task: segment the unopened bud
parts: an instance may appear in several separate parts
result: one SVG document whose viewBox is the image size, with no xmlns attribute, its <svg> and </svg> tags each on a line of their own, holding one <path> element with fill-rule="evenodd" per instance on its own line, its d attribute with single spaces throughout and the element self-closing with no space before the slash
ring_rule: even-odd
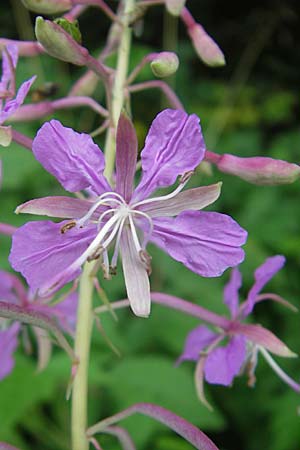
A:
<svg viewBox="0 0 300 450">
<path fill-rule="evenodd" d="M 89 55 L 87 50 L 76 42 L 74 38 L 59 25 L 48 20 L 45 20 L 40 16 L 36 18 L 35 32 L 37 39 L 48 53 L 55 58 L 77 65 L 85 65 Z"/>
<path fill-rule="evenodd" d="M 297 179 L 300 177 L 300 166 L 282 160 L 278 160 L 266 157 L 255 157 L 243 158 L 228 154 L 224 154 L 220 158 L 216 165 L 223 172 L 235 175 L 251 183 L 258 185 L 277 185 L 293 183 Z"/>
<path fill-rule="evenodd" d="M 30 10 L 41 14 L 50 15 L 64 12 L 72 8 L 72 0 L 22 0 L 22 2 L 26 8 Z"/>
<path fill-rule="evenodd" d="M 6 147 L 10 145 L 12 138 L 12 133 L 11 126 L 0 126 L 0 146 L 2 146 Z"/>
<path fill-rule="evenodd" d="M 188 33 L 192 41 L 194 47 L 198 55 L 203 62 L 209 66 L 217 67 L 225 65 L 225 58 L 223 53 L 215 41 L 211 38 L 200 24 L 196 23 L 188 28 Z"/>
<path fill-rule="evenodd" d="M 166 7 L 169 13 L 175 16 L 179 16 L 184 6 L 185 6 L 186 0 L 166 0 Z"/>
<path fill-rule="evenodd" d="M 172 52 L 160 52 L 162 53 L 158 53 L 156 57 L 152 60 L 151 64 L 151 68 L 154 75 L 160 78 L 167 77 L 173 74 L 177 71 L 179 64 L 179 60 L 176 54 Z"/>
</svg>

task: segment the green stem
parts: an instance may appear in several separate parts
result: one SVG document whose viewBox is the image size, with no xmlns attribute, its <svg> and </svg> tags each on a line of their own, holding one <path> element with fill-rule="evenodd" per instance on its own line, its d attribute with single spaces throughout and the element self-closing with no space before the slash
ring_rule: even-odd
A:
<svg viewBox="0 0 300 450">
<path fill-rule="evenodd" d="M 72 450 L 89 450 L 89 441 L 86 433 L 88 420 L 87 417 L 88 395 L 88 373 L 90 346 L 92 326 L 92 305 L 93 285 L 92 278 L 94 263 L 87 262 L 84 267 L 80 282 L 79 300 L 75 341 L 75 354 L 79 361 L 77 366 L 73 384 L 72 407 Z M 110 112 L 111 125 L 107 133 L 105 148 L 106 162 L 106 167 L 105 174 L 110 180 L 114 169 L 115 155 L 115 132 L 120 113 L 124 102 L 124 87 L 126 80 L 128 68 L 128 64 L 131 42 L 131 31 L 129 27 L 130 15 L 134 8 L 135 4 L 135 0 L 124 0 L 124 7 L 122 15 L 123 29 L 122 29 L 115 77 L 111 93 Z"/>
<path fill-rule="evenodd" d="M 77 324 L 75 340 L 75 354 L 79 360 L 74 379 L 72 401 L 72 450 L 89 450 L 89 443 L 86 435 L 87 423 L 87 406 L 88 384 L 88 371 L 91 333 L 92 327 L 92 303 L 93 285 L 91 277 L 91 273 L 94 265 L 93 263 L 86 263 L 84 267 L 80 282 L 78 311 L 77 316 Z"/>
<path fill-rule="evenodd" d="M 111 125 L 107 133 L 105 147 L 106 165 L 105 174 L 109 180 L 113 172 L 115 159 L 116 143 L 115 137 L 116 135 L 116 129 L 119 118 L 124 102 L 124 89 L 127 76 L 131 42 L 131 30 L 129 26 L 130 14 L 134 9 L 135 4 L 135 0 L 124 0 L 124 8 L 122 14 L 122 19 L 123 27 L 121 33 L 120 43 L 118 51 L 116 72 L 112 91 L 111 112 Z"/>
</svg>

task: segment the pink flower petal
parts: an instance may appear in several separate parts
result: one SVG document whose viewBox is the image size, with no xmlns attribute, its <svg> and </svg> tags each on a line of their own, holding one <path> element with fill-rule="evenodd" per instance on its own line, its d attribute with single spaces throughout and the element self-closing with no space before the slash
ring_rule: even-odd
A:
<svg viewBox="0 0 300 450">
<path fill-rule="evenodd" d="M 141 154 L 143 174 L 140 183 L 134 193 L 134 199 L 139 200 L 147 197 L 155 190 L 160 187 L 165 187 L 171 185 L 175 182 L 177 177 L 195 169 L 203 158 L 205 150 L 205 146 L 199 123 L 199 118 L 195 115 L 189 115 L 181 110 L 176 110 L 166 109 L 159 114 L 153 121 L 146 139 L 145 146 Z"/>
<path fill-rule="evenodd" d="M 263 264 L 257 268 L 254 274 L 255 282 L 250 290 L 246 301 L 243 306 L 243 311 L 244 317 L 251 313 L 255 304 L 256 298 L 259 293 L 262 289 L 285 264 L 285 257 L 281 255 L 277 255 L 273 257 L 267 258 Z"/>
<path fill-rule="evenodd" d="M 203 325 L 201 325 L 191 331 L 188 335 L 185 342 L 185 346 L 183 352 L 177 361 L 177 363 L 181 363 L 183 361 L 187 360 L 198 361 L 201 352 L 215 340 L 217 334 L 213 332 L 207 327 Z"/>
<path fill-rule="evenodd" d="M 49 221 L 29 222 L 17 230 L 12 239 L 12 247 L 10 255 L 10 263 L 14 269 L 21 272 L 27 281 L 33 291 L 40 288 L 69 267 L 85 250 L 96 235 L 96 227 L 92 225 L 82 229 L 78 228 L 70 229 L 62 234 L 61 229 L 66 222 L 57 223 L 53 223 Z M 66 283 L 77 277 L 80 272 L 80 268 L 75 272 L 68 274 L 69 278 L 63 281 Z"/>
<path fill-rule="evenodd" d="M 55 176 L 65 189 L 71 192 L 75 192 L 92 187 L 98 194 L 112 190 L 103 174 L 104 164 L 104 157 L 101 151 L 88 134 L 78 133 L 70 128 L 64 127 L 58 120 L 52 120 L 42 126 L 33 142 L 33 152 L 36 158 L 48 172 Z"/>
<path fill-rule="evenodd" d="M 213 212 L 186 211 L 182 213 L 175 218 L 159 218 L 153 219 L 154 229 L 151 240 L 175 259 L 181 262 L 191 270 L 205 277 L 214 277 L 219 276 L 229 267 L 237 266 L 244 258 L 244 252 L 240 247 L 246 242 L 247 233 L 232 218 L 226 215 Z"/>
<path fill-rule="evenodd" d="M 219 384 L 227 386 L 231 384 L 235 376 L 238 375 L 246 358 L 246 339 L 242 336 L 234 336 L 226 346 L 217 348 L 211 351 L 207 357 L 205 364 L 205 378 L 207 382 L 214 384 Z"/>
</svg>

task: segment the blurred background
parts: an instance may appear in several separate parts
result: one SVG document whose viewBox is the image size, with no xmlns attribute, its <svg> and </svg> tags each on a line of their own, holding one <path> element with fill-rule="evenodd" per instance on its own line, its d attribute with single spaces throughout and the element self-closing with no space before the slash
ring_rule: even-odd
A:
<svg viewBox="0 0 300 450">
<path fill-rule="evenodd" d="M 182 24 L 177 24 L 165 15 L 162 7 L 152 8 L 135 28 L 136 35 L 131 60 L 131 68 L 148 52 L 171 48 L 178 52 L 181 67 L 171 81 L 188 112 L 199 114 L 207 146 L 210 150 L 242 156 L 263 155 L 298 163 L 300 159 L 299 103 L 300 71 L 300 52 L 299 1 L 249 1 L 239 2 L 216 0 L 189 0 L 187 4 L 196 19 L 218 43 L 224 52 L 227 64 L 224 68 L 214 69 L 204 66 L 198 58 Z M 90 377 L 90 420 L 91 424 L 136 402 L 155 402 L 174 411 L 204 430 L 221 450 L 300 450 L 300 398 L 277 378 L 263 360 L 258 361 L 256 388 L 248 388 L 246 376 L 238 377 L 231 388 L 206 385 L 205 390 L 215 410 L 211 413 L 198 401 L 193 383 L 194 364 L 186 362 L 179 367 L 173 365 L 182 350 L 186 334 L 200 322 L 154 304 L 150 320 L 138 319 L 126 310 L 118 312 L 119 321 L 115 322 L 109 313 L 102 316 L 102 321 L 106 334 L 121 353 L 120 357 L 115 355 L 99 333 L 95 331 L 92 350 Z M 215 168 L 205 167 L 196 174 L 190 185 L 208 184 L 223 180 L 222 196 L 210 209 L 232 215 L 249 233 L 245 261 L 241 267 L 244 283 L 240 293 L 242 300 L 253 283 L 253 271 L 269 256 L 282 253 L 287 259 L 286 267 L 268 284 L 267 291 L 279 294 L 295 305 L 300 306 L 300 232 L 299 183 L 280 187 L 259 187 L 220 173 Z M 21 342 L 12 376 L 0 382 L 0 440 L 19 446 L 23 450 L 69 450 L 69 404 L 65 399 L 71 364 L 62 350 L 55 348 L 49 367 L 42 373 L 37 373 L 34 343 L 32 354 L 25 357 Z M 13 215 L 16 205 L 32 198 L 63 193 L 54 178 L 43 170 L 29 152 L 14 144 L 0 152 L 3 166 L 0 219 L 19 226 L 29 218 Z M 230 273 L 216 279 L 202 279 L 152 246 L 149 250 L 153 259 L 152 289 L 180 296 L 222 314 L 226 312 L 222 300 L 222 291 Z M 21 58 L 17 73 L 18 83 L 34 74 L 39 75 L 32 91 L 50 81 L 57 84 L 56 98 L 66 95 L 74 82 L 85 71 L 43 55 L 31 59 Z M 193 448 L 177 436 L 150 419 L 137 416 L 123 422 L 134 437 L 138 450 L 187 450 Z M 300 354 L 299 317 L 280 305 L 266 302 L 255 309 L 254 320 L 271 330 L 295 352 Z M 29 14 L 18 0 L 2 0 L 0 6 L 0 36 L 15 39 L 33 39 L 34 14 Z M 132 110 L 141 148 L 149 125 L 159 110 L 166 105 L 157 90 L 132 95 Z M 85 12 L 79 20 L 84 44 L 94 54 L 103 47 L 110 21 L 94 8 Z M 89 109 L 55 113 L 64 124 L 90 133 L 100 125 L 98 118 Z M 112 282 L 100 280 L 110 300 L 120 299 L 125 295 L 122 276 L 120 272 Z M 300 377 L 300 360 L 280 360 L 279 364 L 298 381 Z M 0 269 L 8 269 L 9 238 L 1 236 Z M 47 117 L 33 123 L 15 125 L 17 129 L 32 137 Z M 113 437 L 103 436 L 98 440 L 106 450 L 120 449 Z M 153 77 L 146 67 L 136 81 L 145 81 Z M 94 94 L 99 103 L 103 101 L 103 91 L 99 83 Z M 100 146 L 104 143 L 101 136 L 95 139 Z M 117 2 L 111 0 L 110 5 L 115 8 Z M 160 33 L 164 22 L 165 34 Z M 101 303 L 95 295 L 95 304 Z"/>
</svg>

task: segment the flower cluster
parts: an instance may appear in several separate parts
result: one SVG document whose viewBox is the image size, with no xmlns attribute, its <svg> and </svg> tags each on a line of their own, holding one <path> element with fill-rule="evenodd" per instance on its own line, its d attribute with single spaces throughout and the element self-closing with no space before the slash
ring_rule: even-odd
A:
<svg viewBox="0 0 300 450">
<path fill-rule="evenodd" d="M 255 281 L 245 301 L 239 305 L 239 299 L 238 292 L 242 284 L 241 273 L 237 267 L 232 270 L 230 279 L 224 290 L 224 301 L 230 312 L 230 319 L 219 331 L 213 331 L 205 325 L 200 325 L 188 334 L 183 352 L 179 358 L 178 363 L 188 360 L 197 361 L 196 378 L 196 384 L 200 399 L 205 401 L 203 393 L 203 377 L 210 384 L 219 384 L 227 386 L 231 385 L 235 377 L 243 371 L 247 371 L 249 378 L 249 385 L 255 385 L 255 370 L 257 362 L 258 354 L 262 355 L 274 371 L 289 385 L 296 391 L 300 393 L 300 386 L 281 370 L 268 351 L 280 356 L 289 357 L 296 356 L 273 334 L 259 325 L 243 323 L 244 319 L 251 314 L 255 305 L 260 302 L 269 299 L 283 304 L 295 310 L 295 308 L 278 295 L 271 293 L 259 294 L 262 289 L 283 266 L 286 259 L 280 255 L 265 259 L 267 260 L 254 272 Z"/>
</svg>

